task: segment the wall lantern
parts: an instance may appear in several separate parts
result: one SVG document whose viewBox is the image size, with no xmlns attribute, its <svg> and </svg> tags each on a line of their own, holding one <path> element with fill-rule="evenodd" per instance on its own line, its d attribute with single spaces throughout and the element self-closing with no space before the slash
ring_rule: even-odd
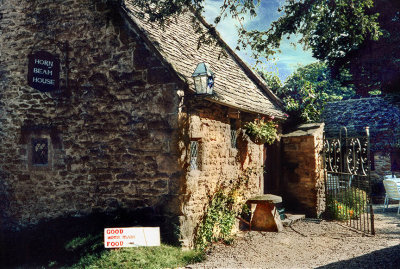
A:
<svg viewBox="0 0 400 269">
<path fill-rule="evenodd" d="M 192 76 L 194 80 L 195 89 L 197 94 L 205 94 L 210 95 L 213 93 L 214 83 L 214 79 L 215 77 L 208 64 L 204 63 L 199 63 L 201 64 L 198 64 Z"/>
</svg>

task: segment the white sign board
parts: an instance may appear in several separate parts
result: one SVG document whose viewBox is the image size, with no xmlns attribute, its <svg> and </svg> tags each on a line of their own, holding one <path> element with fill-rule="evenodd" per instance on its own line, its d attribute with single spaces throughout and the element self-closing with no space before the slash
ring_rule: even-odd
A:
<svg viewBox="0 0 400 269">
<path fill-rule="evenodd" d="M 107 248 L 138 247 L 141 246 L 160 246 L 160 231 L 159 227 L 132 227 L 128 228 L 104 228 L 104 247 Z"/>
</svg>

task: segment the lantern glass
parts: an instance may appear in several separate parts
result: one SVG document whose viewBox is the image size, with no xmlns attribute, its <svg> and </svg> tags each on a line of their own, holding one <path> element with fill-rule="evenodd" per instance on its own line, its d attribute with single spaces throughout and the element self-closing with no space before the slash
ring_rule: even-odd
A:
<svg viewBox="0 0 400 269">
<path fill-rule="evenodd" d="M 214 77 L 212 76 L 208 76 L 207 79 L 207 89 L 206 87 L 207 94 L 211 94 L 213 93 L 214 83 Z"/>
<path fill-rule="evenodd" d="M 194 84 L 195 88 L 197 94 L 211 94 L 213 93 L 214 81 L 214 75 L 210 68 L 208 64 L 204 63 L 200 63 L 196 68 L 192 76 L 194 80 Z"/>
</svg>

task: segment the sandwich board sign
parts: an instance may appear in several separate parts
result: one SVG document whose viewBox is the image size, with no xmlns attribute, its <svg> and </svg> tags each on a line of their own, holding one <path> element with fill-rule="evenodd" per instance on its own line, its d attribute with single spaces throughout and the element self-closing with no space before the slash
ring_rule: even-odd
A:
<svg viewBox="0 0 400 269">
<path fill-rule="evenodd" d="M 28 56 L 28 85 L 42 92 L 49 92 L 58 91 L 59 85 L 60 61 L 58 57 L 46 51 L 37 51 L 37 52 Z"/>
<path fill-rule="evenodd" d="M 104 248 L 120 248 L 127 247 L 156 246 L 160 246 L 160 227 L 130 227 L 126 228 L 104 228 Z"/>
</svg>

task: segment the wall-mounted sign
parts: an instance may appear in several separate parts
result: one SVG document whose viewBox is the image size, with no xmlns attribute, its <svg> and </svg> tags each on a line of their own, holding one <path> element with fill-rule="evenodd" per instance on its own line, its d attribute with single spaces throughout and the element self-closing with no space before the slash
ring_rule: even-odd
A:
<svg viewBox="0 0 400 269">
<path fill-rule="evenodd" d="M 58 57 L 51 54 L 51 53 L 44 51 L 39 51 L 29 56 L 28 75 L 28 85 L 40 91 L 45 92 L 49 92 L 58 90 L 59 86 L 60 61 Z"/>
<path fill-rule="evenodd" d="M 104 228 L 104 248 L 121 248 L 125 247 L 154 246 L 160 246 L 160 231 L 159 227 L 132 227 L 128 228 Z"/>
</svg>

